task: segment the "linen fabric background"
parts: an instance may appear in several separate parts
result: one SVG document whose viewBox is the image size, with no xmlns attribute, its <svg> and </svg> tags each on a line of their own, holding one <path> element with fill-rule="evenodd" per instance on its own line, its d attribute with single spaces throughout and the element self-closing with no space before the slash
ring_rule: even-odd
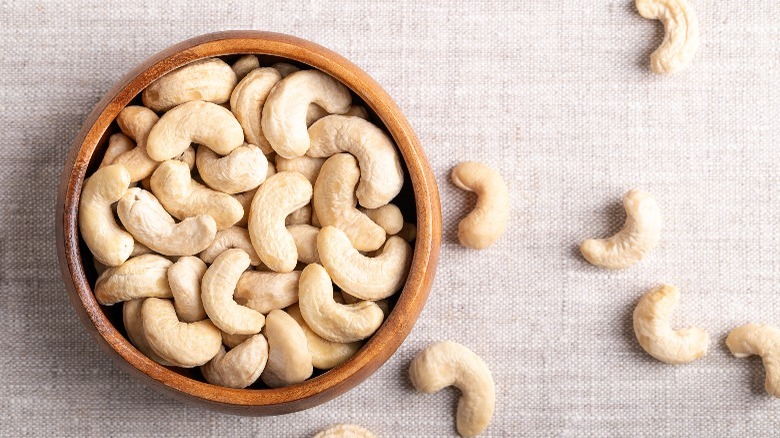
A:
<svg viewBox="0 0 780 438">
<path fill-rule="evenodd" d="M 406 375 L 411 358 L 429 343 L 450 338 L 469 346 L 490 365 L 497 387 L 496 412 L 484 436 L 769 436 L 780 431 L 780 401 L 765 394 L 761 359 L 733 359 L 723 344 L 729 329 L 747 322 L 780 323 L 780 4 L 774 0 L 735 1 L 693 0 L 700 22 L 701 46 L 689 70 L 671 78 L 654 75 L 649 71 L 649 56 L 663 38 L 662 24 L 639 17 L 633 1 L 302 1 L 44 1 L 0 0 L 0 257 L 0 436 L 308 436 L 338 421 L 361 424 L 381 436 L 455 436 L 454 415 L 458 392 L 447 389 L 435 395 L 416 394 Z M 310 410 L 281 417 L 247 418 L 215 413 L 176 402 L 134 381 L 103 354 L 82 327 L 68 301 L 56 262 L 53 205 L 66 152 L 85 118 L 102 95 L 132 67 L 163 48 L 195 35 L 226 29 L 259 29 L 294 34 L 335 50 L 362 67 L 393 96 L 416 130 L 436 175 L 442 199 L 443 242 L 438 272 L 427 306 L 407 341 L 376 374 L 340 398 Z M 682 299 L 673 323 L 705 327 L 713 339 L 707 357 L 685 366 L 664 365 L 643 352 L 634 338 L 630 316 L 641 294 L 663 281 L 680 286 Z M 660 246 L 634 268 L 613 272 L 589 266 L 578 253 L 582 239 L 610 235 L 623 224 L 622 195 L 631 187 L 644 187 L 657 197 L 665 222 Z M 482 252 L 457 245 L 457 224 L 475 200 L 449 183 L 450 168 L 462 160 L 480 160 L 501 171 L 511 191 L 511 215 L 507 232 L 497 244 Z"/>
</svg>

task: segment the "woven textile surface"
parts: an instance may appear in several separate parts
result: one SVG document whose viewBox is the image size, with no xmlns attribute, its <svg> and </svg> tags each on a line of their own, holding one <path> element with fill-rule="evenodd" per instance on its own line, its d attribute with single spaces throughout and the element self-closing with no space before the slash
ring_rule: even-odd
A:
<svg viewBox="0 0 780 438">
<path fill-rule="evenodd" d="M 456 389 L 432 395 L 416 394 L 406 374 L 413 355 L 432 342 L 449 338 L 469 346 L 490 365 L 497 387 L 496 413 L 484 436 L 769 436 L 780 430 L 780 401 L 764 393 L 761 359 L 733 359 L 723 343 L 730 327 L 749 322 L 780 323 L 780 4 L 775 0 L 734 1 L 696 0 L 702 43 L 689 70 L 670 78 L 649 71 L 649 56 L 663 38 L 663 25 L 640 17 L 632 0 L 598 1 L 289 1 L 272 3 L 254 0 L 82 1 L 0 0 L 0 413 L 0 436 L 306 436 L 337 422 L 359 423 L 382 436 L 455 436 Z M 155 392 L 132 379 L 97 348 L 71 309 L 57 266 L 54 229 L 56 191 L 65 156 L 84 119 L 103 94 L 132 67 L 163 48 L 195 35 L 226 29 L 256 29 L 288 33 L 317 42 L 347 57 L 374 77 L 397 102 L 417 132 L 438 180 L 444 221 L 441 259 L 430 299 L 413 331 L 397 353 L 367 381 L 334 401 L 300 413 L 268 418 L 235 417 L 187 406 Z M 682 301 L 672 320 L 676 326 L 697 325 L 709 330 L 713 342 L 707 357 L 684 366 L 663 365 L 643 352 L 634 338 L 630 317 L 640 294 L 663 281 L 680 286 Z M 606 236 L 619 229 L 624 219 L 621 197 L 631 187 L 643 187 L 657 197 L 665 222 L 660 246 L 630 270 L 608 271 L 588 265 L 578 253 L 583 238 Z M 449 183 L 450 168 L 462 160 L 483 161 L 499 170 L 510 187 L 511 211 L 507 232 L 495 246 L 483 251 L 468 250 L 457 244 L 457 224 L 475 200 Z"/>
</svg>

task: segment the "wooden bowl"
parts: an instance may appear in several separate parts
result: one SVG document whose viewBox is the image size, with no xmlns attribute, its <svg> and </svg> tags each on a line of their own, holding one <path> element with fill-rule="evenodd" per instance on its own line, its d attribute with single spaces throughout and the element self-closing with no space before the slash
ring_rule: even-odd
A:
<svg viewBox="0 0 780 438">
<path fill-rule="evenodd" d="M 105 95 L 88 117 L 73 144 L 63 170 L 56 209 L 57 247 L 60 267 L 71 301 L 87 330 L 104 350 L 133 376 L 155 389 L 179 399 L 209 408 L 234 414 L 251 415 L 277 415 L 306 409 L 332 399 L 357 385 L 373 373 L 396 351 L 410 331 L 424 306 L 435 274 L 441 238 L 441 211 L 437 185 L 423 151 L 410 125 L 390 96 L 362 70 L 341 56 L 319 45 L 287 35 L 254 31 L 227 31 L 200 36 L 175 45 L 151 57 L 129 73 Z M 105 151 L 108 136 L 117 130 L 114 120 L 120 110 L 137 99 L 143 89 L 165 73 L 198 59 L 215 56 L 228 57 L 239 54 L 257 54 L 263 65 L 283 61 L 324 71 L 344 83 L 369 110 L 373 122 L 386 130 L 400 149 L 407 172 L 406 185 L 397 201 L 408 220 L 416 222 L 417 234 L 411 271 L 392 311 L 382 326 L 348 362 L 297 385 L 276 389 L 233 389 L 215 386 L 195 379 L 198 371 L 163 367 L 145 357 L 126 339 L 121 322 L 121 306 L 102 307 L 97 303 L 92 290 L 96 276 L 91 255 L 79 235 L 77 216 L 80 195 L 85 176 L 95 170 Z"/>
</svg>

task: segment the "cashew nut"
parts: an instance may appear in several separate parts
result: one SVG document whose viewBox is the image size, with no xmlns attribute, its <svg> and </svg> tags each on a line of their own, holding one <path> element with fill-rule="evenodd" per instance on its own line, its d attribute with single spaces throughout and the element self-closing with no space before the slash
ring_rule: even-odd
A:
<svg viewBox="0 0 780 438">
<path fill-rule="evenodd" d="M 174 300 L 174 306 L 179 319 L 185 322 L 196 322 L 207 318 L 201 299 L 201 281 L 207 269 L 206 264 L 199 258 L 192 256 L 180 257 L 169 269 L 168 267 L 167 278 Z"/>
<path fill-rule="evenodd" d="M 141 317 L 146 338 L 152 350 L 165 360 L 177 366 L 187 368 L 203 365 L 213 358 L 219 351 L 221 347 L 221 333 L 209 320 L 205 320 L 192 323 L 180 322 L 177 317 L 173 304 L 168 300 L 153 298 L 147 298 L 141 306 Z"/>
<path fill-rule="evenodd" d="M 328 341 L 320 336 L 311 329 L 305 321 L 300 312 L 299 304 L 294 304 L 285 310 L 299 325 L 303 331 L 306 337 L 309 351 L 312 357 L 312 363 L 315 368 L 325 370 L 331 369 L 343 363 L 353 356 L 362 346 L 362 342 L 341 343 Z"/>
<path fill-rule="evenodd" d="M 229 110 L 216 104 L 200 101 L 191 101 L 180 105 L 165 113 L 152 128 L 147 139 L 147 152 L 149 157 L 157 161 L 164 161 L 175 157 L 183 152 L 193 143 L 203 145 L 211 149 L 217 154 L 226 155 L 244 143 L 244 135 L 240 124 Z"/>
<path fill-rule="evenodd" d="M 252 71 L 240 81 L 233 91 L 230 100 L 231 109 L 243 129 L 247 142 L 259 146 L 265 154 L 273 151 L 272 147 L 264 135 L 261 123 L 262 110 L 272 89 L 282 78 L 278 71 L 273 68 L 259 68 Z"/>
<path fill-rule="evenodd" d="M 151 110 L 142 106 L 127 106 L 121 110 L 116 119 L 118 125 L 123 133 L 134 140 L 136 144 L 135 148 L 118 156 L 114 161 L 115 164 L 120 164 L 124 165 L 131 175 L 131 182 L 136 182 L 150 176 L 159 163 L 148 156 L 147 150 L 147 143 L 149 134 L 155 124 L 159 121 L 159 117 Z"/>
<path fill-rule="evenodd" d="M 235 388 L 246 388 L 257 380 L 264 369 L 268 358 L 268 344 L 263 335 L 257 334 L 226 353 L 222 346 L 217 355 L 206 364 L 201 367 L 201 371 L 207 382 L 224 387 Z"/>
<path fill-rule="evenodd" d="M 245 192 L 256 188 L 266 179 L 268 162 L 260 148 L 251 144 L 245 144 L 222 158 L 207 148 L 200 148 L 197 154 L 197 165 L 200 176 L 209 187 L 230 194 Z"/>
<path fill-rule="evenodd" d="M 493 169 L 481 163 L 475 162 L 462 162 L 453 169 L 451 176 L 453 183 L 459 188 L 476 193 L 478 198 L 474 210 L 461 220 L 458 226 L 458 237 L 461 244 L 467 247 L 475 249 L 483 249 L 495 243 L 501 236 L 505 230 L 509 214 L 509 196 L 507 186 L 500 174 Z"/>
<path fill-rule="evenodd" d="M 259 266 L 261 262 L 252 245 L 249 237 L 249 233 L 247 229 L 234 226 L 224 230 L 218 231 L 214 240 L 204 251 L 199 254 L 200 259 L 206 263 L 210 264 L 223 252 L 228 249 L 237 248 L 246 252 L 250 258 L 250 264 L 253 266 Z"/>
<path fill-rule="evenodd" d="M 99 169 L 91 176 L 85 180 L 80 199 L 78 220 L 81 235 L 96 260 L 108 266 L 119 266 L 127 260 L 133 250 L 134 240 L 131 234 L 121 229 L 115 221 L 111 205 L 121 199 L 128 190 L 130 182 L 130 175 L 123 165 L 110 165 Z"/>
<path fill-rule="evenodd" d="M 311 225 L 303 224 L 287 226 L 287 230 L 292 236 L 296 246 L 298 255 L 298 261 L 307 264 L 319 262 L 319 255 L 317 249 L 317 236 L 320 229 Z"/>
<path fill-rule="evenodd" d="M 258 188 L 251 205 L 248 224 L 251 241 L 262 262 L 272 270 L 279 272 L 290 272 L 295 268 L 298 256 L 294 240 L 285 227 L 285 218 L 291 213 L 309 203 L 312 196 L 312 187 L 306 178 L 296 172 L 279 172 L 274 175 Z"/>
<path fill-rule="evenodd" d="M 99 167 L 100 168 L 113 164 L 118 156 L 135 148 L 135 144 L 131 138 L 122 133 L 117 133 L 110 136 L 108 141 L 108 145 L 100 164 Z"/>
<path fill-rule="evenodd" d="M 173 262 L 159 255 L 149 254 L 132 258 L 117 267 L 109 268 L 98 277 L 95 286 L 95 296 L 98 302 L 103 305 L 112 305 L 119 302 L 148 297 L 167 298 L 173 297 L 167 279 L 167 271 Z"/>
<path fill-rule="evenodd" d="M 324 163 L 314 186 L 312 202 L 319 221 L 324 226 L 335 226 L 345 233 L 354 247 L 359 251 L 372 251 L 380 248 L 385 241 L 385 230 L 356 208 L 355 187 L 361 177 L 356 158 L 347 153 L 340 153 L 332 156 Z"/>
<path fill-rule="evenodd" d="M 351 102 L 351 96 L 349 90 L 337 80 L 319 70 L 305 70 L 290 74 L 275 86 L 268 97 L 263 108 L 261 124 L 264 134 L 275 151 L 281 156 L 291 158 L 304 155 L 310 147 L 310 134 L 306 132 L 306 114 L 311 103 L 317 104 L 330 113 L 344 113 L 349 109 Z"/>
<path fill-rule="evenodd" d="M 272 388 L 276 388 L 302 382 L 312 375 L 313 371 L 312 358 L 309 352 L 305 335 L 302 329 L 294 319 L 282 310 L 272 310 L 267 317 L 265 332 L 269 346 L 269 357 L 265 368 L 261 376 L 262 381 Z"/>
<path fill-rule="evenodd" d="M 398 152 L 390 138 L 379 128 L 365 120 L 355 117 L 333 115 L 322 118 L 312 125 L 308 132 L 311 139 L 311 146 L 307 154 L 314 157 L 328 157 L 340 152 L 349 152 L 357 158 L 360 169 L 360 180 L 356 194 L 361 206 L 368 208 L 377 208 L 390 202 L 400 191 L 403 185 L 403 173 Z"/>
<path fill-rule="evenodd" d="M 186 164 L 175 160 L 169 160 L 160 164 L 151 179 L 152 191 L 168 212 L 178 219 L 182 219 L 203 214 L 211 216 L 215 220 L 217 229 L 222 230 L 229 228 L 239 221 L 243 215 L 243 209 L 240 203 L 230 195 L 213 190 L 193 180 Z"/>
<path fill-rule="evenodd" d="M 325 227 L 320 230 L 317 240 L 317 245 L 320 259 L 327 272 L 336 284 L 349 294 L 364 300 L 374 301 L 388 297 L 403 287 L 412 262 L 412 247 L 401 238 L 393 236 L 388 239 L 379 256 L 371 258 L 363 256 L 353 247 L 345 234 L 336 227 Z"/>
<path fill-rule="evenodd" d="M 698 23 L 692 6 L 685 0 L 636 0 L 636 6 L 641 16 L 648 19 L 656 19 L 661 20 L 665 28 L 665 35 L 661 44 L 651 55 L 651 70 L 658 74 L 672 74 L 687 67 L 693 58 L 699 46 Z"/>
<path fill-rule="evenodd" d="M 363 427 L 351 424 L 338 424 L 316 434 L 313 438 L 376 438 L 376 436 L 371 432 Z"/>
<path fill-rule="evenodd" d="M 762 359 L 766 374 L 765 381 L 766 392 L 772 396 L 780 398 L 780 329 L 771 325 L 761 324 L 747 324 L 734 329 L 727 335 L 726 345 L 735 357 L 742 358 L 752 355 L 759 355 Z"/>
<path fill-rule="evenodd" d="M 686 364 L 706 355 L 709 344 L 709 334 L 701 328 L 691 327 L 679 330 L 673 330 L 670 325 L 670 317 L 679 299 L 679 289 L 673 285 L 663 284 L 647 292 L 640 300 L 633 313 L 633 325 L 637 339 L 644 350 L 649 354 L 660 361 L 671 364 Z"/>
<path fill-rule="evenodd" d="M 260 332 L 266 320 L 262 314 L 252 309 L 240 305 L 234 301 L 233 297 L 236 285 L 241 275 L 250 265 L 250 259 L 247 253 L 239 249 L 229 249 L 218 256 L 207 270 L 202 280 L 201 289 L 201 297 L 204 308 L 208 316 L 220 330 L 229 334 L 255 334 Z"/>
<path fill-rule="evenodd" d="M 307 204 L 289 214 L 285 219 L 285 226 L 293 225 L 308 224 L 311 222 L 312 212 L 312 208 L 311 204 Z"/>
<path fill-rule="evenodd" d="M 377 330 L 384 320 L 384 315 L 381 309 L 371 301 L 364 301 L 354 304 L 347 305 L 336 303 L 333 298 L 333 289 L 330 277 L 324 268 L 317 264 L 310 264 L 304 269 L 300 279 L 299 290 L 299 307 L 302 315 L 308 326 L 321 337 L 332 342 L 346 343 L 358 341 L 368 338 Z"/>
<path fill-rule="evenodd" d="M 259 60 L 256 55 L 244 55 L 234 62 L 231 67 L 236 75 L 236 77 L 239 82 L 248 74 L 253 70 L 260 67 Z"/>
<path fill-rule="evenodd" d="M 651 194 L 639 189 L 632 189 L 625 195 L 623 202 L 627 217 L 623 228 L 613 236 L 605 239 L 586 239 L 581 246 L 581 251 L 586 260 L 594 265 L 610 269 L 621 269 L 629 267 L 643 258 L 646 253 L 655 248 L 659 241 L 662 222 L 660 211 L 656 201 Z"/>
<path fill-rule="evenodd" d="M 247 340 L 256 335 L 233 335 L 222 332 L 222 341 L 225 346 L 229 348 L 234 348 Z"/>
<path fill-rule="evenodd" d="M 215 221 L 211 216 L 203 215 L 187 218 L 177 224 L 155 197 L 149 192 L 139 188 L 131 188 L 121 199 L 117 208 L 118 217 L 133 237 L 154 251 L 163 255 L 176 256 L 194 255 L 204 250 L 214 239 L 217 229 Z"/>
<path fill-rule="evenodd" d="M 412 361 L 409 372 L 411 380 L 417 390 L 426 393 L 434 393 L 448 386 L 456 386 L 462 394 L 459 400 L 456 417 L 456 424 L 459 435 L 466 437 L 473 437 L 483 432 L 491 421 L 495 404 L 495 385 L 489 369 L 482 359 L 465 346 L 451 341 L 444 341 L 430 345 L 416 356 Z"/>
<path fill-rule="evenodd" d="M 278 171 L 291 171 L 300 173 L 308 179 L 312 185 L 314 185 L 321 168 L 325 161 L 325 158 L 316 158 L 305 155 L 300 157 L 292 158 L 277 157 L 276 166 Z"/>
<path fill-rule="evenodd" d="M 361 207 L 358 209 L 379 226 L 389 235 L 396 235 L 401 231 L 404 225 L 404 220 L 403 215 L 399 207 L 391 203 L 375 209 L 368 209 Z"/>
<path fill-rule="evenodd" d="M 234 297 L 237 303 L 255 310 L 263 314 L 267 314 L 276 309 L 284 309 L 298 301 L 299 280 L 301 275 L 301 271 L 294 271 L 285 273 L 269 272 L 245 271 L 241 276 L 236 286 Z"/>
<path fill-rule="evenodd" d="M 142 99 L 145 106 L 157 112 L 167 111 L 176 106 L 186 102 L 198 100 L 212 102 L 217 104 L 227 102 L 237 81 L 236 74 L 230 66 L 218 58 L 208 58 L 193 62 L 168 73 L 155 81 L 142 92 Z M 161 161 L 168 158 L 162 158 Z"/>
<path fill-rule="evenodd" d="M 141 316 L 141 307 L 145 299 L 144 298 L 123 302 L 123 322 L 128 338 L 135 347 L 144 355 L 163 366 L 172 366 L 172 364 L 156 354 L 149 345 L 143 327 Z"/>
</svg>

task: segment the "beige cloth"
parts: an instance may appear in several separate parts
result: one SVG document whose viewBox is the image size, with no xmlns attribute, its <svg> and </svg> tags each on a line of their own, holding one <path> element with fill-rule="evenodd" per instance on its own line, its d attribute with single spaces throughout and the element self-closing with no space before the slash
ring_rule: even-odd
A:
<svg viewBox="0 0 780 438">
<path fill-rule="evenodd" d="M 690 70 L 670 79 L 651 74 L 648 56 L 662 40 L 662 25 L 639 17 L 632 1 L 323 1 L 222 1 L 0 0 L 0 217 L 2 256 L 0 275 L 0 436 L 165 436 L 306 436 L 337 422 L 355 422 L 383 436 L 454 436 L 455 390 L 425 396 L 413 392 L 406 371 L 412 356 L 432 341 L 453 339 L 470 347 L 487 361 L 497 383 L 497 409 L 486 436 L 602 436 L 606 435 L 765 436 L 777 434 L 780 401 L 765 395 L 759 359 L 733 359 L 722 343 L 729 328 L 748 322 L 780 323 L 780 12 L 778 2 L 695 0 L 703 42 Z M 184 406 L 134 381 L 103 354 L 81 326 L 69 304 L 56 264 L 54 237 L 55 193 L 66 152 L 87 114 L 105 92 L 133 66 L 165 47 L 197 34 L 226 29 L 258 29 L 290 33 L 328 46 L 361 66 L 393 95 L 418 133 L 438 179 L 443 202 L 444 236 L 440 265 L 430 300 L 412 334 L 387 364 L 363 384 L 334 401 L 308 411 L 275 418 L 240 418 Z M 714 340 L 709 356 L 685 367 L 664 365 L 644 354 L 633 337 L 630 314 L 641 293 L 663 281 L 680 286 L 683 300 L 674 322 L 706 327 Z M 622 224 L 621 195 L 635 185 L 655 193 L 666 221 L 660 246 L 635 268 L 611 273 L 586 264 L 576 249 L 583 238 L 608 235 Z M 455 226 L 474 200 L 449 183 L 449 171 L 460 160 L 479 160 L 498 168 L 510 186 L 512 206 L 509 231 L 494 247 L 478 253 L 458 246 Z"/>
</svg>

